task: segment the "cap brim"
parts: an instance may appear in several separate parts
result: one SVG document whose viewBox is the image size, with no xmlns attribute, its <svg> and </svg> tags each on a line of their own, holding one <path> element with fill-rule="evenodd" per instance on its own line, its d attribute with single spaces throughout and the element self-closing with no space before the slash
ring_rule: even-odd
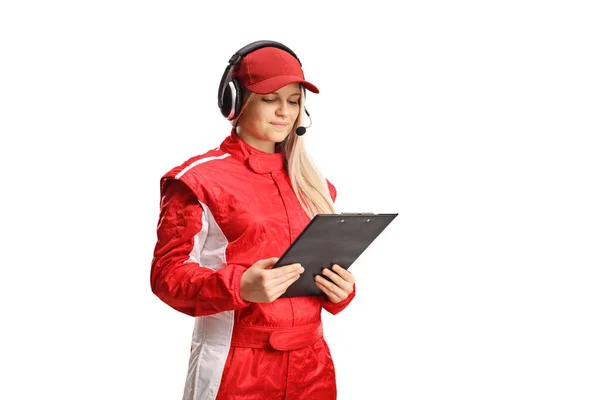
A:
<svg viewBox="0 0 600 400">
<path fill-rule="evenodd" d="M 292 75 L 280 75 L 274 77 L 268 78 L 250 85 L 246 86 L 247 89 L 253 92 L 260 94 L 266 94 L 274 92 L 283 87 L 289 84 L 294 83 L 299 83 L 303 85 L 306 89 L 314 93 L 319 93 L 319 90 L 316 86 L 300 77 Z"/>
</svg>

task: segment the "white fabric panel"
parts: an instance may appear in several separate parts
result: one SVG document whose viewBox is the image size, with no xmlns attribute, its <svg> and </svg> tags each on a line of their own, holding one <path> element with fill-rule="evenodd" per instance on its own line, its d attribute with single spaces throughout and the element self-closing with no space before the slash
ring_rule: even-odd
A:
<svg viewBox="0 0 600 400">
<path fill-rule="evenodd" d="M 183 400 L 215 400 L 218 391 L 224 367 L 230 347 L 234 321 L 234 311 L 227 311 L 207 316 L 196 317 L 192 339 L 192 348 L 189 361 L 187 378 L 185 385 Z M 204 210 L 203 214 L 202 229 L 195 237 L 194 247 L 190 255 L 189 262 L 198 262 L 202 267 L 217 270 L 226 266 L 226 249 L 228 242 L 222 231 L 216 222 L 208 206 L 200 202 Z"/>
</svg>

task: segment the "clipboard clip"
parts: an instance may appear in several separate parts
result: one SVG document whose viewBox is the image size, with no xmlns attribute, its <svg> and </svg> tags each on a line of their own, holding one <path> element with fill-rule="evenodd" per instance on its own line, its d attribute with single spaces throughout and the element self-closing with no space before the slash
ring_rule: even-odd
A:
<svg viewBox="0 0 600 400">
<path fill-rule="evenodd" d="M 360 216 L 364 215 L 368 215 L 372 216 L 376 214 L 371 212 L 357 213 L 345 213 L 343 212 L 339 214 L 342 215 L 356 215 Z"/>
<path fill-rule="evenodd" d="M 370 212 L 366 212 L 362 213 L 340 213 L 339 216 L 342 217 L 342 219 L 337 222 L 344 223 L 345 221 L 343 218 L 344 216 L 353 216 L 353 217 L 357 216 L 361 217 L 363 216 L 365 217 L 374 216 L 377 214 Z M 369 218 L 367 218 L 365 222 L 369 222 L 372 220 Z"/>
</svg>

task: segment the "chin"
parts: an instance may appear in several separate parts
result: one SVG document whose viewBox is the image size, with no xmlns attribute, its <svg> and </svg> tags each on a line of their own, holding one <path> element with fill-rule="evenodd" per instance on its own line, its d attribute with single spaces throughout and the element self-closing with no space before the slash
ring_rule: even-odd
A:
<svg viewBox="0 0 600 400">
<path fill-rule="evenodd" d="M 282 131 L 274 132 L 270 132 L 267 136 L 268 140 L 276 143 L 284 141 L 291 132 L 291 130 L 286 132 Z"/>
</svg>

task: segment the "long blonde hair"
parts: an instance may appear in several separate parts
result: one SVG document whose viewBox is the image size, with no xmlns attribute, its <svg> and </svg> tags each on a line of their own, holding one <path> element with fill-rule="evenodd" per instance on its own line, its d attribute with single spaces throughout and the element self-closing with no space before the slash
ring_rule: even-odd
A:
<svg viewBox="0 0 600 400">
<path fill-rule="evenodd" d="M 331 197 L 327 182 L 307 153 L 304 142 L 304 137 L 295 134 L 296 128 L 302 124 L 304 112 L 304 90 L 302 90 L 299 102 L 300 113 L 297 118 L 290 132 L 284 141 L 277 145 L 284 157 L 287 172 L 290 178 L 293 190 L 304 210 L 310 218 L 317 214 L 331 214 L 336 213 L 335 207 Z M 232 121 L 232 125 L 236 126 L 239 119 L 244 110 L 256 94 L 244 89 L 244 104 L 237 118 Z"/>
</svg>

